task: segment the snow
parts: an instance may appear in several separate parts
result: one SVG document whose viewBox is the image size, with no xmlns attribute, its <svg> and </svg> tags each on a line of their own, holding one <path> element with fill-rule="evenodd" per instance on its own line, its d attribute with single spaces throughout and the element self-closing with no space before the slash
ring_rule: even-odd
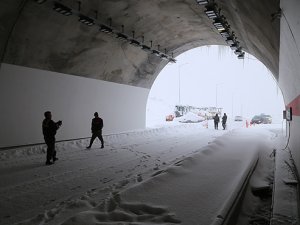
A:
<svg viewBox="0 0 300 225">
<path fill-rule="evenodd" d="M 201 122 L 205 120 L 205 118 L 196 114 L 192 112 L 189 112 L 187 113 L 181 117 L 177 118 L 179 122 L 186 123 L 196 123 Z"/>
<path fill-rule="evenodd" d="M 91 150 L 86 150 L 89 139 L 56 143 L 59 160 L 54 165 L 45 166 L 45 145 L 7 150 L 0 152 L 0 224 L 38 225 L 45 224 L 81 225 L 98 224 L 133 224 L 137 225 L 146 224 L 211 224 L 225 217 L 234 200 L 238 197 L 239 191 L 262 151 L 268 156 L 273 151 L 272 140 L 282 133 L 280 124 L 265 125 L 248 128 L 244 128 L 244 123 L 229 123 L 230 130 L 214 130 L 210 120 L 207 128 L 201 123 L 184 124 L 180 123 L 167 123 L 169 126 L 134 131 L 104 136 L 105 148 L 100 150 L 100 143 L 96 141 Z M 263 174 L 257 175 L 256 186 L 265 185 L 261 178 L 270 173 L 270 169 L 261 169 Z"/>
<path fill-rule="evenodd" d="M 152 127 L 163 124 L 166 122 L 166 116 L 169 115 L 173 115 L 175 116 L 174 112 L 175 108 L 175 105 L 170 104 L 162 99 L 161 99 L 157 97 L 150 97 L 148 98 L 147 107 L 147 111 L 146 115 L 147 119 L 146 124 L 148 127 Z"/>
<path fill-rule="evenodd" d="M 165 102 L 183 105 L 189 105 L 199 107 L 217 106 L 223 108 L 222 112 L 226 112 L 227 115 L 233 119 L 237 114 L 251 119 L 256 114 L 264 113 L 272 115 L 274 121 L 278 119 L 282 121 L 282 112 L 285 108 L 282 94 L 274 77 L 266 67 L 258 60 L 253 56 L 249 55 L 243 60 L 238 60 L 229 47 L 225 46 L 216 46 L 212 45 L 192 49 L 176 57 L 177 63 L 173 64 L 169 64 L 160 72 L 152 86 L 149 95 L 149 99 L 154 97 L 162 99 Z M 152 106 L 150 101 L 146 107 L 152 111 Z"/>
</svg>

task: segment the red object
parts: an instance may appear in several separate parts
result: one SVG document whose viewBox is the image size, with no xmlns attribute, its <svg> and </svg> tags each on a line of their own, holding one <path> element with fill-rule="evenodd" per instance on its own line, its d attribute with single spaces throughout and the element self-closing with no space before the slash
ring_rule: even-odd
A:
<svg viewBox="0 0 300 225">
<path fill-rule="evenodd" d="M 298 96 L 285 107 L 287 108 L 292 107 L 292 114 L 295 116 L 300 116 L 300 95 Z"/>
<path fill-rule="evenodd" d="M 174 117 L 173 115 L 167 115 L 166 117 L 166 121 L 173 121 Z"/>
</svg>

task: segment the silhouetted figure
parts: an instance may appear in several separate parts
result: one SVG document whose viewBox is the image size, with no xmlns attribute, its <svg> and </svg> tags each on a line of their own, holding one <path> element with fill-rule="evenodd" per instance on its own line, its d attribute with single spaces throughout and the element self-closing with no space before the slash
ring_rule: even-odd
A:
<svg viewBox="0 0 300 225">
<path fill-rule="evenodd" d="M 56 157 L 55 144 L 55 138 L 56 132 L 62 124 L 62 121 L 54 122 L 52 119 L 52 115 L 50 111 L 46 111 L 44 114 L 45 118 L 42 123 L 42 128 L 45 142 L 47 146 L 47 152 L 46 161 L 46 165 L 50 165 L 54 163 L 54 162 L 59 159 Z M 51 163 L 51 158 L 54 161 L 52 162 Z"/>
<path fill-rule="evenodd" d="M 92 135 L 89 146 L 88 145 L 87 149 L 91 148 L 92 145 L 94 140 L 95 140 L 97 136 L 101 142 L 101 148 L 104 148 L 104 143 L 102 135 L 103 121 L 99 116 L 97 112 L 94 113 L 95 118 L 92 119 L 92 123 L 91 127 Z"/>
<path fill-rule="evenodd" d="M 217 113 L 214 118 L 214 126 L 217 131 L 218 129 L 218 124 L 220 121 L 220 119 Z"/>
<path fill-rule="evenodd" d="M 222 125 L 224 131 L 226 128 L 227 116 L 225 112 L 222 118 Z"/>
</svg>

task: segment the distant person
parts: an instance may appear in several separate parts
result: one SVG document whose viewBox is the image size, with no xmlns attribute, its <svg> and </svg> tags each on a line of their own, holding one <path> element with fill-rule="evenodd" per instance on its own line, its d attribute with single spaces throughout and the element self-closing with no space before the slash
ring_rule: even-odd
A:
<svg viewBox="0 0 300 225">
<path fill-rule="evenodd" d="M 88 145 L 87 149 L 90 149 L 92 145 L 94 140 L 95 140 L 97 136 L 101 142 L 101 148 L 104 148 L 104 143 L 102 135 L 103 121 L 99 116 L 97 112 L 94 113 L 94 118 L 92 119 L 92 123 L 91 127 L 92 135 L 89 146 Z"/>
<path fill-rule="evenodd" d="M 218 124 L 220 121 L 220 119 L 217 113 L 214 117 L 214 126 L 217 131 L 218 129 Z"/>
<path fill-rule="evenodd" d="M 222 125 L 224 131 L 226 128 L 227 116 L 225 112 L 222 118 Z"/>
<path fill-rule="evenodd" d="M 54 163 L 54 162 L 59 159 L 56 157 L 55 144 L 55 136 L 57 131 L 60 127 L 62 125 L 62 121 L 54 122 L 52 119 L 52 115 L 50 111 L 46 111 L 44 114 L 45 118 L 42 123 L 42 128 L 45 142 L 47 146 L 47 152 L 46 161 L 46 165 L 50 165 Z M 53 160 L 53 162 L 50 161 Z"/>
</svg>

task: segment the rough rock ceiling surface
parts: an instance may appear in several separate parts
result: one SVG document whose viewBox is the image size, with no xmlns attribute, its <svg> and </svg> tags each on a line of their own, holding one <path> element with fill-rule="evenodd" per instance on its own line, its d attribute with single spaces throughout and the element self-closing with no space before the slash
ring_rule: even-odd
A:
<svg viewBox="0 0 300 225">
<path fill-rule="evenodd" d="M 141 87 L 150 88 L 156 77 L 167 62 L 162 59 L 103 32 L 99 31 L 99 26 L 87 26 L 79 22 L 77 15 L 65 16 L 53 11 L 53 0 L 48 0 L 42 4 L 38 4 L 33 0 L 14 1 L 2 0 L 0 4 L 0 30 L 2 34 L 0 38 L 1 43 L 0 48 L 2 62 L 92 78 Z M 121 31 L 124 24 L 124 31 L 130 38 L 134 30 L 135 39 L 141 42 L 143 36 L 145 44 L 150 45 L 150 40 L 156 49 L 160 44 L 160 50 L 176 56 L 193 48 L 206 45 L 227 45 L 204 12 L 205 8 L 197 4 L 195 0 L 81 0 L 80 13 L 93 18 L 97 17 L 97 22 L 110 25 L 110 17 L 112 27 Z M 249 0 L 245 1 L 235 0 L 215 0 L 222 13 L 226 18 L 244 50 L 255 56 L 265 64 L 278 80 L 279 48 L 279 21 L 272 19 L 271 15 L 279 9 L 279 0 Z M 78 1 L 72 0 L 58 1 L 73 9 L 78 10 Z"/>
</svg>

